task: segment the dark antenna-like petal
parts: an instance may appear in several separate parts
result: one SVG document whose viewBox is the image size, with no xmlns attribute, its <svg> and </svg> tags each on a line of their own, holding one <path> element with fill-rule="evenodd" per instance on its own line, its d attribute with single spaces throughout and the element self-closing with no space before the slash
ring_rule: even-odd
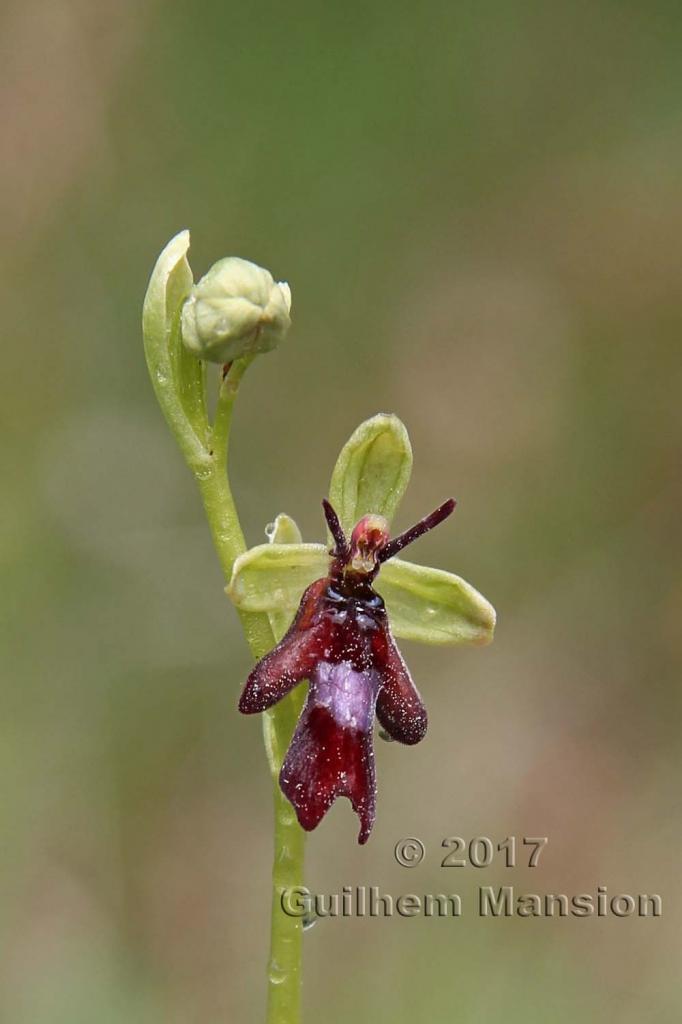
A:
<svg viewBox="0 0 682 1024">
<path fill-rule="evenodd" d="M 330 502 L 326 499 L 323 499 L 322 504 L 327 523 L 335 543 L 335 554 L 345 562 L 349 560 L 349 549 L 348 542 L 341 526 L 338 516 Z"/>
<path fill-rule="evenodd" d="M 442 522 L 453 512 L 457 502 L 451 497 L 431 513 L 413 526 L 387 543 L 379 552 L 377 558 L 379 562 L 384 562 L 396 555 L 399 551 Z"/>
</svg>

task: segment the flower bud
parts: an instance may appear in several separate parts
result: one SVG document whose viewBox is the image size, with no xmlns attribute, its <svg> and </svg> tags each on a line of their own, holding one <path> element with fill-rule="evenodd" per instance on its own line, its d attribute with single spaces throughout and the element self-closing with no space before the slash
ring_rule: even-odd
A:
<svg viewBox="0 0 682 1024">
<path fill-rule="evenodd" d="M 284 337 L 290 325 L 291 291 L 285 282 L 275 283 L 269 271 L 239 257 L 228 257 L 217 262 L 193 288 L 182 310 L 182 338 L 186 347 L 200 359 L 220 363 L 226 363 L 242 356 L 268 351 L 276 347 Z"/>
</svg>

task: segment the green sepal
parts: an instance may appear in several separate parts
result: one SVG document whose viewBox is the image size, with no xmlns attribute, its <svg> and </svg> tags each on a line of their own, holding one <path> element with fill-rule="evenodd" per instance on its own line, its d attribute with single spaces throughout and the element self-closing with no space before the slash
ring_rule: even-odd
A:
<svg viewBox="0 0 682 1024">
<path fill-rule="evenodd" d="M 383 565 L 374 587 L 384 599 L 391 629 L 396 637 L 434 645 L 486 644 L 492 640 L 495 624 L 495 611 L 488 601 L 466 581 L 451 573 L 394 558 Z M 306 587 L 328 572 L 328 553 L 322 544 L 273 544 L 254 547 L 237 559 L 228 592 L 234 603 L 243 611 L 286 615 L 289 623 Z"/>
<path fill-rule="evenodd" d="M 280 612 L 288 612 L 290 616 L 298 607 L 302 594 L 309 584 L 327 574 L 329 565 L 329 555 L 323 544 L 289 544 L 273 543 L 256 546 L 238 557 L 234 565 L 232 577 L 226 591 L 235 605 L 243 611 Z"/>
<path fill-rule="evenodd" d="M 381 514 L 390 522 L 404 494 L 410 478 L 412 466 L 412 450 L 407 430 L 398 417 L 392 414 L 378 414 L 360 424 L 340 451 L 332 476 L 328 496 L 339 517 L 342 526 L 348 535 L 360 518 L 369 513 Z"/>
<path fill-rule="evenodd" d="M 189 231 L 185 230 L 177 234 L 166 246 L 158 258 L 150 279 L 143 305 L 143 331 L 145 355 L 151 379 L 157 398 L 170 427 L 189 465 L 196 470 L 211 459 L 206 448 L 209 429 L 205 396 L 205 370 L 203 364 L 182 345 L 180 339 L 180 319 L 182 306 L 193 285 L 193 276 L 186 257 L 190 243 Z"/>
<path fill-rule="evenodd" d="M 455 574 L 393 558 L 384 564 L 374 586 L 384 599 L 392 630 L 397 637 L 433 645 L 488 644 L 493 638 L 496 616 L 494 608 L 475 588 Z"/>
</svg>

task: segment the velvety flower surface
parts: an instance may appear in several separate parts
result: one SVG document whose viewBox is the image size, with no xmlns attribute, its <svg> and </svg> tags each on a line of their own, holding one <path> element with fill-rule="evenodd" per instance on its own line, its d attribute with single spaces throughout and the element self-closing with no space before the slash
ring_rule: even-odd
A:
<svg viewBox="0 0 682 1024">
<path fill-rule="evenodd" d="M 384 438 L 387 431 L 401 444 L 403 425 L 391 417 L 376 417 L 359 428 L 341 453 L 332 481 L 332 492 L 347 514 L 355 509 L 364 512 L 348 539 L 332 505 L 323 502 L 333 545 L 331 552 L 323 545 L 299 544 L 297 529 L 290 543 L 274 543 L 253 548 L 237 561 L 228 593 L 239 607 L 280 616 L 297 603 L 295 618 L 279 643 L 253 669 L 242 692 L 239 709 L 247 715 L 273 707 L 303 680 L 309 680 L 308 694 L 278 776 L 281 788 L 294 807 L 303 829 L 314 829 L 338 796 L 347 796 L 360 820 L 359 843 L 367 841 L 374 821 L 376 796 L 372 735 L 375 716 L 389 737 L 407 745 L 419 742 L 427 731 L 427 711 L 391 633 L 396 622 L 402 634 L 431 643 L 486 643 L 492 636 L 496 614 L 486 600 L 458 576 L 394 559 L 396 553 L 451 514 L 455 504 L 451 499 L 404 533 L 390 540 L 387 518 L 381 513 L 393 511 L 409 477 Z M 380 467 L 390 466 L 393 485 L 385 502 L 377 491 L 377 467 L 368 452 L 381 452 Z M 382 512 L 367 512 L 363 502 L 352 496 L 363 488 L 363 474 L 370 474 L 370 492 L 365 499 L 375 502 Z M 396 489 L 396 467 L 405 482 Z M 362 473 L 357 473 L 357 453 L 362 461 Z"/>
<path fill-rule="evenodd" d="M 252 670 L 238 706 L 244 714 L 265 710 L 303 679 L 310 679 L 307 699 L 279 776 L 282 790 L 295 807 L 301 826 L 309 831 L 317 825 L 338 795 L 348 796 L 361 821 L 360 843 L 368 838 L 375 816 L 375 778 L 372 732 L 375 713 L 390 736 L 404 743 L 417 743 L 425 734 L 427 723 L 426 709 L 392 638 L 383 601 L 369 586 L 359 588 L 357 580 L 349 586 L 333 576 L 316 581 L 306 589 L 297 615 L 285 638 Z"/>
</svg>

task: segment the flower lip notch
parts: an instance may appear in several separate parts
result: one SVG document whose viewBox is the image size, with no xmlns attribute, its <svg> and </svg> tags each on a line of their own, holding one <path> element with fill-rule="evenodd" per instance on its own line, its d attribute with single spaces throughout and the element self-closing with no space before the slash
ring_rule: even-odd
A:
<svg viewBox="0 0 682 1024">
<path fill-rule="evenodd" d="M 239 710 L 248 714 L 264 711 L 280 700 L 300 681 L 309 679 L 308 695 L 280 772 L 280 786 L 295 808 L 301 827 L 312 831 L 338 796 L 347 796 L 360 819 L 359 843 L 367 841 L 374 821 L 376 796 L 372 728 L 375 715 L 390 737 L 410 746 L 423 738 L 427 725 L 426 708 L 394 641 L 383 600 L 371 585 L 383 562 L 447 518 L 456 507 L 452 498 L 405 532 L 390 540 L 386 518 L 368 513 L 356 525 L 348 542 L 333 506 L 325 499 L 322 506 L 334 542 L 327 575 L 311 583 L 303 594 L 295 620 L 279 644 L 258 663 L 249 676 L 239 701 Z"/>
</svg>

